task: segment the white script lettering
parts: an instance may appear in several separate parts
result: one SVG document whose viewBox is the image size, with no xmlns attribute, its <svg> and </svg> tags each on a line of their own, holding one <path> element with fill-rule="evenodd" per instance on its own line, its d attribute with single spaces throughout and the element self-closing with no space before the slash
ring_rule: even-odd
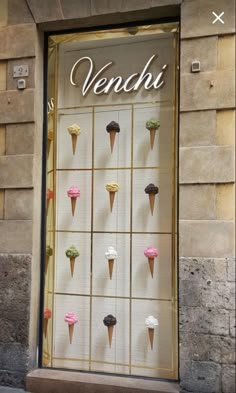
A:
<svg viewBox="0 0 236 393">
<path fill-rule="evenodd" d="M 47 113 L 49 114 L 54 112 L 54 99 L 53 97 L 48 100 L 47 109 Z"/>
<path fill-rule="evenodd" d="M 95 95 L 108 94 L 113 89 L 114 93 L 119 93 L 123 91 L 127 93 L 129 92 L 136 91 L 143 85 L 146 90 L 150 90 L 152 87 L 156 90 L 163 86 L 164 82 L 163 77 L 165 72 L 167 68 L 167 64 L 163 65 L 161 70 L 155 78 L 152 73 L 148 71 L 151 65 L 158 56 L 156 55 L 152 55 L 143 68 L 140 74 L 138 73 L 131 74 L 129 77 L 124 80 L 121 76 L 112 77 L 110 80 L 105 77 L 99 78 L 107 69 L 113 65 L 113 62 L 111 61 L 106 64 L 96 73 L 94 73 L 94 64 L 93 60 L 89 57 L 83 57 L 76 61 L 73 66 L 70 73 L 70 82 L 73 86 L 77 86 L 75 79 L 76 74 L 81 63 L 87 61 L 89 64 L 89 69 L 86 77 L 83 84 L 82 89 L 82 95 L 85 96 L 92 88 Z"/>
</svg>

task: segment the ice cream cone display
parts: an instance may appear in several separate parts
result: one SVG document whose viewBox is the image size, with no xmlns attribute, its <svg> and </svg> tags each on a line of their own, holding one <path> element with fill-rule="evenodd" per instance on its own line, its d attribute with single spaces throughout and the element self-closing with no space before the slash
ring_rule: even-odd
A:
<svg viewBox="0 0 236 393">
<path fill-rule="evenodd" d="M 74 155 L 76 151 L 77 137 L 81 134 L 81 130 L 79 126 L 77 124 L 73 124 L 67 128 L 68 131 L 71 136 L 72 142 L 72 149 L 73 155 Z"/>
<path fill-rule="evenodd" d="M 154 145 L 156 132 L 160 126 L 160 122 L 159 121 L 154 119 L 151 119 L 146 122 L 146 127 L 150 132 L 150 146 L 152 150 L 153 148 Z"/>
<path fill-rule="evenodd" d="M 149 267 L 152 278 L 153 278 L 154 264 L 154 258 L 148 258 Z"/>
<path fill-rule="evenodd" d="M 113 270 L 114 266 L 114 262 L 116 258 L 117 260 L 118 255 L 116 250 L 115 250 L 113 246 L 108 247 L 108 249 L 105 253 L 105 257 L 106 257 L 108 261 L 108 265 L 110 281 L 112 278 Z"/>
<path fill-rule="evenodd" d="M 117 320 L 113 315 L 109 314 L 103 319 L 104 326 L 105 325 L 107 327 L 108 331 L 108 339 L 109 347 L 111 347 L 112 343 L 113 331 L 115 324 L 116 326 Z"/>
<path fill-rule="evenodd" d="M 148 328 L 149 340 L 152 351 L 153 349 L 154 334 L 154 328 Z"/>
<path fill-rule="evenodd" d="M 45 264 L 45 274 L 47 274 L 49 262 L 49 257 L 50 256 L 46 255 Z"/>
<path fill-rule="evenodd" d="M 69 338 L 70 344 L 72 344 L 74 329 L 74 324 L 70 325 L 68 325 L 69 334 Z"/>
<path fill-rule="evenodd" d="M 115 192 L 110 191 L 109 193 L 110 205 L 110 209 L 112 213 L 112 211 L 115 197 Z"/>
<path fill-rule="evenodd" d="M 66 251 L 66 255 L 70 260 L 70 264 L 71 276 L 73 277 L 75 265 L 75 259 L 80 255 L 79 252 L 74 245 L 70 246 Z"/>
<path fill-rule="evenodd" d="M 53 190 L 52 190 L 48 188 L 47 190 L 46 203 L 46 212 L 48 215 L 48 212 L 50 204 L 51 199 L 53 199 L 54 195 Z"/>
<path fill-rule="evenodd" d="M 54 135 L 52 130 L 49 130 L 47 137 L 47 157 L 48 157 L 50 152 L 51 144 L 53 140 Z"/>
<path fill-rule="evenodd" d="M 152 183 L 150 183 L 145 189 L 145 193 L 149 195 L 149 201 L 151 214 L 153 215 L 155 203 L 155 197 L 157 193 L 158 195 L 159 190 L 157 186 L 156 186 Z"/>
<path fill-rule="evenodd" d="M 110 144 L 111 154 L 113 151 L 113 149 L 115 141 L 116 133 L 119 133 L 120 131 L 120 127 L 118 123 L 114 121 L 111 121 L 106 127 L 106 129 L 110 136 Z"/>
<path fill-rule="evenodd" d="M 71 197 L 71 206 L 72 216 L 74 216 L 76 207 L 77 198 L 80 197 L 80 191 L 77 186 L 73 185 L 67 190 L 67 195 L 70 199 Z"/>
<path fill-rule="evenodd" d="M 45 274 L 47 274 L 50 257 L 53 255 L 53 249 L 49 246 L 51 245 L 47 245 L 46 248 L 46 253 L 45 268 Z"/>
<path fill-rule="evenodd" d="M 78 318 L 77 317 L 74 313 L 75 312 L 69 312 L 65 315 L 64 320 L 64 321 L 68 323 L 69 339 L 70 344 L 72 344 L 74 331 L 74 325 L 78 322 Z"/>
<path fill-rule="evenodd" d="M 108 337 L 109 347 L 111 347 L 113 334 L 114 326 L 109 326 L 107 327 L 108 329 Z"/>
<path fill-rule="evenodd" d="M 156 248 L 152 246 L 148 246 L 144 251 L 144 255 L 148 258 L 149 267 L 152 278 L 153 278 L 154 266 L 154 259 L 158 256 L 158 252 Z"/>
<path fill-rule="evenodd" d="M 154 208 L 155 202 L 155 194 L 151 193 L 149 195 L 149 201 L 151 213 L 153 215 Z"/>
<path fill-rule="evenodd" d="M 43 325 L 44 337 L 47 338 L 47 334 L 48 324 L 48 319 L 45 319 L 44 317 Z"/>
<path fill-rule="evenodd" d="M 157 325 L 158 327 L 158 320 L 152 316 L 148 316 L 145 320 L 145 324 L 148 329 L 149 340 L 150 344 L 151 350 L 153 350 L 154 336 L 154 332 Z"/>
<path fill-rule="evenodd" d="M 71 136 L 72 140 L 72 146 L 73 156 L 75 154 L 77 142 L 77 135 L 76 134 L 72 134 Z"/>
<path fill-rule="evenodd" d="M 52 313 L 50 309 L 46 308 L 45 307 L 44 314 L 43 327 L 44 337 L 46 338 L 47 336 L 48 322 L 52 315 Z"/>
<path fill-rule="evenodd" d="M 110 281 L 112 278 L 112 276 L 114 264 L 114 259 L 109 259 L 108 261 L 109 273 Z"/>
<path fill-rule="evenodd" d="M 73 277 L 75 262 L 75 257 L 71 257 L 70 259 L 70 263 L 71 275 Z"/>
<path fill-rule="evenodd" d="M 76 205 L 77 198 L 75 197 L 71 197 L 71 206 L 72 216 L 74 216 Z"/>
<path fill-rule="evenodd" d="M 113 150 L 116 134 L 116 131 L 110 131 L 109 135 L 110 137 L 110 146 L 111 152 L 112 154 Z"/>
<path fill-rule="evenodd" d="M 106 185 L 106 189 L 109 193 L 110 205 L 110 211 L 112 212 L 115 196 L 115 193 L 119 190 L 119 186 L 118 183 L 114 182 L 110 182 L 112 183 L 107 183 Z"/>
</svg>

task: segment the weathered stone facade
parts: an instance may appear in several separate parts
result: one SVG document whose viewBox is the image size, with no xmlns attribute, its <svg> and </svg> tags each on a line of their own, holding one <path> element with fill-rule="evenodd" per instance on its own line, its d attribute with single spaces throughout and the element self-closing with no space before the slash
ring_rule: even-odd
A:
<svg viewBox="0 0 236 393">
<path fill-rule="evenodd" d="M 0 252 L 0 385 L 23 386 L 27 371 L 37 366 L 39 284 L 40 266 L 41 184 L 42 160 L 42 143 L 43 31 L 59 30 L 89 26 L 95 27 L 108 24 L 123 23 L 181 15 L 180 65 L 179 194 L 179 286 L 180 378 L 181 392 L 212 393 L 234 393 L 235 351 L 235 324 L 234 281 L 235 277 L 234 244 L 234 195 L 235 65 L 235 6 L 233 0 L 220 1 L 210 0 L 145 0 L 141 1 L 85 0 L 79 2 L 71 0 L 1 0 L 0 5 Z M 13 65 L 24 60 L 30 65 L 30 76 L 27 80 L 27 89 L 23 92 L 16 89 L 16 80 L 12 78 Z M 212 24 L 212 10 L 219 13 L 224 10 L 224 24 L 218 23 Z M 190 73 L 191 62 L 196 59 L 201 60 L 201 73 Z"/>
<path fill-rule="evenodd" d="M 180 334 L 180 346 L 182 386 L 186 391 L 200 392 L 225 392 L 229 393 L 234 391 L 234 379 L 227 378 L 227 387 L 224 381 L 224 374 L 233 368 L 235 364 L 235 321 L 233 321 L 235 305 L 235 293 L 234 272 L 230 270 L 234 264 L 234 260 L 225 258 L 180 258 L 180 274 L 181 280 L 179 286 L 180 296 L 179 300 L 180 304 L 179 328 Z"/>
<path fill-rule="evenodd" d="M 220 30 L 212 32 L 212 26 L 201 25 L 202 19 L 191 27 L 189 20 L 199 11 L 205 19 L 209 5 L 216 9 L 210 1 L 204 2 L 188 1 L 183 4 L 180 77 L 181 88 L 180 93 L 180 188 L 179 205 L 180 209 L 179 278 L 179 312 L 180 352 L 180 383 L 182 392 L 218 392 L 229 393 L 235 391 L 235 382 L 234 378 L 235 364 L 235 273 L 232 269 L 235 265 L 234 252 L 234 195 L 234 158 L 235 102 L 233 69 L 235 64 L 235 35 L 222 35 Z M 191 61 L 195 58 L 201 61 L 202 73 L 195 75 L 190 73 Z M 224 4 L 230 7 L 230 1 Z M 185 23 L 186 13 L 189 19 Z M 204 37 L 197 38 L 200 34 Z"/>
<path fill-rule="evenodd" d="M 0 330 L 0 385 L 17 386 L 24 386 L 26 373 L 37 364 L 36 360 L 39 293 L 40 250 L 40 196 L 41 184 L 42 118 L 42 71 L 38 69 L 41 55 L 37 57 L 37 66 L 34 62 L 40 43 L 33 18 L 25 1 L 12 1 L 2 0 L 0 4 L 0 170 L 0 311 L 1 315 Z M 27 89 L 21 92 L 17 90 L 16 79 L 12 79 L 13 65 L 26 60 L 30 67 L 30 77 L 27 81 Z"/>
<path fill-rule="evenodd" d="M 29 306 L 30 288 L 30 275 L 31 255 L 23 254 L 5 254 L 0 255 L 1 266 L 0 285 L 0 307 L 1 313 L 0 330 L 1 334 L 0 351 L 0 378 L 1 384 L 21 386 L 25 376 L 25 372 L 29 362 L 28 340 L 28 336 L 30 312 Z"/>
</svg>

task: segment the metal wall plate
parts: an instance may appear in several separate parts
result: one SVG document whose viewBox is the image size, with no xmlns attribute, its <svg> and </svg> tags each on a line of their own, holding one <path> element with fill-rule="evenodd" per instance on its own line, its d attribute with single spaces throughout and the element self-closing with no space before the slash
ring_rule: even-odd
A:
<svg viewBox="0 0 236 393">
<path fill-rule="evenodd" d="M 29 69 L 28 65 L 17 65 L 13 67 L 13 78 L 24 77 L 28 76 L 29 74 Z"/>
<path fill-rule="evenodd" d="M 196 60 L 192 62 L 191 67 L 191 72 L 200 72 L 201 68 L 201 66 L 200 61 Z"/>
<path fill-rule="evenodd" d="M 17 88 L 20 90 L 22 90 L 26 88 L 26 83 L 25 79 L 19 79 L 17 82 Z"/>
</svg>

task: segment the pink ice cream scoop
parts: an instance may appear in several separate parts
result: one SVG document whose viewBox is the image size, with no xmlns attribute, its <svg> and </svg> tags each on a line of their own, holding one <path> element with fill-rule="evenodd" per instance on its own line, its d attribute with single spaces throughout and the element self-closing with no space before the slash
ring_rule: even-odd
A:
<svg viewBox="0 0 236 393">
<path fill-rule="evenodd" d="M 69 312 L 65 315 L 64 320 L 64 321 L 68 323 L 69 325 L 73 325 L 77 323 L 78 321 L 78 319 L 76 315 L 72 312 Z"/>
<path fill-rule="evenodd" d="M 156 248 L 152 246 L 148 246 L 144 251 L 144 255 L 148 258 L 149 267 L 152 278 L 153 278 L 154 268 L 154 257 L 155 259 L 158 255 L 158 252 Z"/>
<path fill-rule="evenodd" d="M 46 308 L 45 307 L 44 314 L 44 319 L 50 319 L 52 315 L 52 313 L 50 309 Z"/>
<path fill-rule="evenodd" d="M 158 252 L 156 248 L 152 246 L 147 247 L 144 251 L 144 255 L 148 258 L 154 258 L 158 256 Z"/>
<path fill-rule="evenodd" d="M 48 213 L 50 204 L 50 200 L 54 198 L 54 195 L 53 190 L 52 190 L 48 188 L 47 190 L 46 201 L 46 211 L 48 215 Z"/>
<path fill-rule="evenodd" d="M 49 319 L 51 318 L 52 314 L 51 310 L 47 308 L 45 308 L 44 311 L 44 315 L 43 328 L 45 340 L 47 338 L 47 334 Z"/>
<path fill-rule="evenodd" d="M 72 216 L 74 216 L 75 212 L 77 197 L 80 197 L 80 191 L 77 186 L 73 185 L 67 190 L 67 194 L 71 199 L 71 204 Z"/>
<path fill-rule="evenodd" d="M 67 190 L 67 193 L 68 197 L 73 198 L 81 197 L 80 196 L 80 191 L 77 186 L 73 185 Z"/>
<path fill-rule="evenodd" d="M 52 199 L 53 199 L 54 194 L 52 190 L 50 189 L 48 189 L 47 192 L 47 200 Z"/>
<path fill-rule="evenodd" d="M 74 328 L 74 326 L 78 321 L 78 319 L 76 315 L 72 312 L 68 312 L 65 316 L 64 319 L 64 321 L 68 323 L 69 335 L 69 340 L 70 344 L 72 344 Z"/>
</svg>

